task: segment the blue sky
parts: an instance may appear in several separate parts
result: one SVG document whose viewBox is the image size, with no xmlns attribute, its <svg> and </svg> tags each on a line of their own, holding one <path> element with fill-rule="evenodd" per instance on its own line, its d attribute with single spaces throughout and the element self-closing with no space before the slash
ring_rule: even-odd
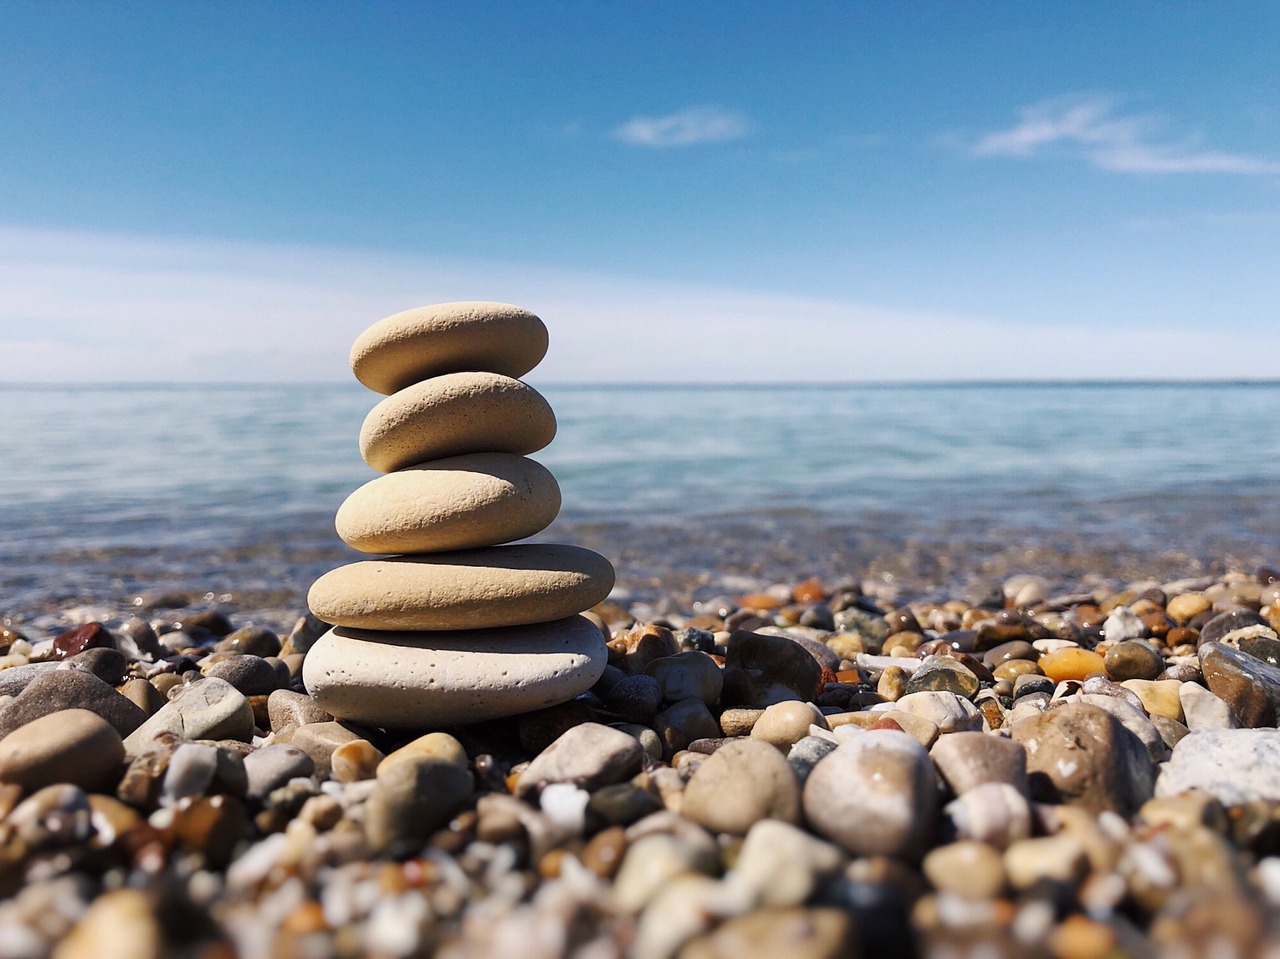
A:
<svg viewBox="0 0 1280 959">
<path fill-rule="evenodd" d="M 1260 3 L 578 3 L 8 3 L 0 8 L 0 343 L 7 358 L 0 379 L 343 379 L 349 341 L 379 316 L 416 304 L 462 298 L 511 300 L 539 311 L 552 331 L 552 350 L 537 376 L 550 380 L 937 379 L 1123 377 L 1274 377 L 1250 343 L 1275 337 L 1280 287 L 1280 3 Z"/>
</svg>

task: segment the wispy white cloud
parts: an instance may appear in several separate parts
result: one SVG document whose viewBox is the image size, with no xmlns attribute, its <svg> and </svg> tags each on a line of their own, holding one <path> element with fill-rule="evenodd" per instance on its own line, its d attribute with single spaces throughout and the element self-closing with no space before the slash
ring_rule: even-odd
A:
<svg viewBox="0 0 1280 959">
<path fill-rule="evenodd" d="M 1068 96 L 1041 101 L 1020 110 L 1020 122 L 1011 128 L 989 133 L 972 146 L 973 155 L 1028 158 L 1054 146 L 1064 146 L 1076 152 L 1097 169 L 1132 173 L 1212 173 L 1262 175 L 1280 174 L 1280 161 L 1203 148 L 1195 136 L 1175 142 L 1161 136 L 1165 125 L 1161 118 L 1150 114 L 1120 114 L 1111 98 L 1099 96 Z"/>
<path fill-rule="evenodd" d="M 364 327 L 384 315 L 424 303 L 463 299 L 491 299 L 522 304 L 541 314 L 551 330 L 551 350 L 530 379 L 535 383 L 606 382 L 738 382 L 798 381 L 1133 377 L 1156 369 L 1161 376 L 1239 377 L 1238 344 L 1211 327 L 1159 330 L 1137 324 L 1108 331 L 1108 350 L 1095 350 L 1096 334 L 1083 325 L 1054 327 L 954 314 L 886 308 L 849 300 L 820 299 L 499 262 L 460 260 L 333 248 L 8 228 L 0 227 L 0 382 L 281 381 L 349 381 L 346 359 L 351 342 Z"/>
<path fill-rule="evenodd" d="M 641 116 L 632 118 L 615 129 L 614 134 L 617 139 L 629 144 L 653 148 L 664 148 L 693 145 L 698 143 L 733 140 L 745 136 L 751 126 L 743 114 L 712 106 L 694 106 L 678 112 L 658 117 Z"/>
</svg>

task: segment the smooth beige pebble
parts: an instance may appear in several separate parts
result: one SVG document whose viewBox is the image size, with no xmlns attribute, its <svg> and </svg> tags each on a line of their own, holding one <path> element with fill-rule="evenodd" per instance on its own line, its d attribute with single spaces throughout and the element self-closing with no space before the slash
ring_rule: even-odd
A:
<svg viewBox="0 0 1280 959">
<path fill-rule="evenodd" d="M 356 562 L 325 573 L 312 586 L 307 599 L 312 612 L 324 622 L 361 629 L 384 630 L 464 630 L 545 622 L 569 616 L 590 608 L 605 599 L 614 585 L 614 570 L 606 558 L 582 547 L 553 544 L 520 544 L 446 553 Z"/>
<path fill-rule="evenodd" d="M 350 354 L 351 367 L 357 379 L 372 390 L 388 395 L 429 377 L 464 371 L 487 371 L 517 378 L 532 370 L 545 355 L 548 344 L 548 332 L 540 317 L 522 308 L 505 303 L 471 301 L 436 304 L 403 311 L 376 322 L 356 338 Z"/>
<path fill-rule="evenodd" d="M 463 372 L 440 375 L 407 387 L 379 402 L 364 420 L 360 435 L 360 451 L 367 464 L 383 473 L 441 458 L 480 452 L 533 453 L 549 444 L 556 434 L 556 419 L 548 403 L 537 391 L 517 379 L 489 372 Z"/>
<path fill-rule="evenodd" d="M 378 477 L 353 492 L 339 508 L 336 518 L 337 533 L 349 546 L 366 553 L 424 553 L 484 547 L 529 537 L 545 528 L 554 520 L 561 506 L 561 492 L 553 475 L 542 465 L 527 458 L 505 453 L 476 453 L 428 462 Z"/>
</svg>

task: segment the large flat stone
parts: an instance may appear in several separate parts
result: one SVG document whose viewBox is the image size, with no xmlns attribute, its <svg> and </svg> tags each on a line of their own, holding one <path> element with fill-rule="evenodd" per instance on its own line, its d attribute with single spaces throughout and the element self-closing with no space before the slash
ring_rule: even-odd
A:
<svg viewBox="0 0 1280 959">
<path fill-rule="evenodd" d="M 528 712 L 568 700 L 590 688 L 603 672 L 607 657 L 601 630 L 584 617 L 576 616 L 554 622 L 487 630 L 447 632 L 373 632 L 337 627 L 315 643 L 304 662 L 303 677 L 308 691 L 323 708 L 336 717 L 382 727 L 418 729 L 455 725 Z"/>
<path fill-rule="evenodd" d="M 385 630 L 464 630 L 547 622 L 582 612 L 605 599 L 614 585 L 614 569 L 604 557 L 581 547 L 551 544 L 520 544 L 457 552 L 356 562 L 328 572 L 312 585 L 307 601 L 313 613 L 327 623 L 360 629 Z"/>
</svg>

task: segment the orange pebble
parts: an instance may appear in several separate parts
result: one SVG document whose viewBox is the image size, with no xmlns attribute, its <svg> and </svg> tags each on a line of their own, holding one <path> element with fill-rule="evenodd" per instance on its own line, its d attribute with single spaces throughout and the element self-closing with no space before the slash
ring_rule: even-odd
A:
<svg viewBox="0 0 1280 959">
<path fill-rule="evenodd" d="M 738 597 L 736 601 L 739 606 L 744 608 L 761 611 L 771 611 L 786 605 L 786 601 L 777 597 L 768 594 L 758 593 Z"/>
<path fill-rule="evenodd" d="M 1069 647 L 1045 654 L 1039 658 L 1038 663 L 1043 673 L 1055 682 L 1067 680 L 1082 680 L 1094 673 L 1105 673 L 1105 662 L 1103 657 L 1097 653 L 1082 649 Z"/>
<path fill-rule="evenodd" d="M 812 577 L 792 587 L 791 593 L 793 601 L 797 603 L 819 602 L 826 597 L 826 591 L 821 581 L 816 577 Z"/>
</svg>

